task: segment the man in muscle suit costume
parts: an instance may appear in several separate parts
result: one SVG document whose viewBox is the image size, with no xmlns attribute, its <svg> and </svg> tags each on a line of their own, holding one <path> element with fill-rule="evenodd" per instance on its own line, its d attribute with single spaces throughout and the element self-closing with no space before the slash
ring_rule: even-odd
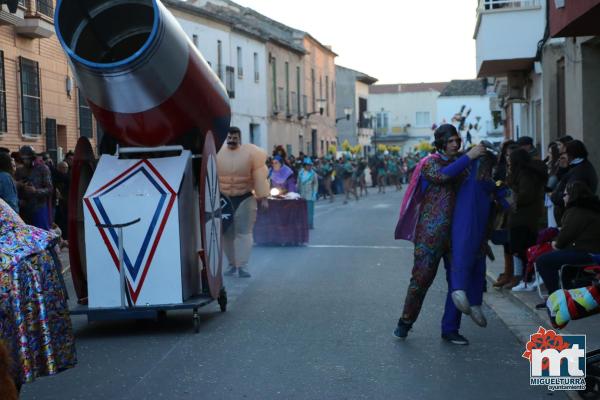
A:
<svg viewBox="0 0 600 400">
<path fill-rule="evenodd" d="M 411 240 L 414 244 L 414 264 L 403 311 L 393 335 L 404 340 L 419 315 L 425 296 L 435 277 L 441 259 L 444 258 L 445 268 L 450 268 L 450 248 L 451 226 L 457 191 L 464 171 L 469 165 L 471 160 L 478 158 L 485 153 L 485 149 L 482 145 L 476 146 L 465 155 L 459 157 L 461 139 L 455 127 L 449 124 L 444 124 L 435 131 L 436 153 L 424 158 L 416 167 L 402 204 L 400 217 L 395 234 L 396 239 Z M 468 341 L 457 332 L 442 332 L 442 338 L 455 344 L 468 344 Z"/>
<path fill-rule="evenodd" d="M 236 274 L 240 277 L 246 278 L 250 277 L 247 267 L 253 243 L 253 230 L 257 212 L 257 201 L 261 203 L 261 207 L 267 207 L 267 198 L 269 193 L 268 172 L 266 165 L 266 153 L 254 144 L 241 144 L 241 131 L 235 127 L 230 127 L 226 145 L 222 147 L 217 156 L 217 163 L 221 193 L 231 201 L 233 210 L 232 221 L 225 230 L 224 237 L 224 250 L 229 262 L 229 268 L 225 274 L 230 276 Z"/>
</svg>

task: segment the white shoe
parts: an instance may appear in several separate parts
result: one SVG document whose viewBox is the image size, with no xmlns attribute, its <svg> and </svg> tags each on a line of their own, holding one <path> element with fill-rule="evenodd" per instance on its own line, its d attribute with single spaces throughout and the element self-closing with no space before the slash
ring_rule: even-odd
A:
<svg viewBox="0 0 600 400">
<path fill-rule="evenodd" d="M 479 326 L 482 327 L 486 327 L 487 325 L 487 321 L 484 314 L 483 314 L 481 306 L 472 306 L 470 309 L 470 316 L 475 323 Z"/>
<path fill-rule="evenodd" d="M 471 308 L 465 291 L 461 290 L 456 290 L 451 293 L 451 297 L 456 308 L 463 313 L 467 315 L 471 314 Z"/>
<path fill-rule="evenodd" d="M 518 285 L 512 288 L 513 293 L 514 292 L 531 292 L 536 290 L 537 286 L 533 286 L 533 283 L 529 283 L 522 281 L 521 281 Z"/>
</svg>

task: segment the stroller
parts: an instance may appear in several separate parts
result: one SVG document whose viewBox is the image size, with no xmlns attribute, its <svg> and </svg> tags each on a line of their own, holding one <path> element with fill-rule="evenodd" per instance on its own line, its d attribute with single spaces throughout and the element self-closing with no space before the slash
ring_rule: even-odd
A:
<svg viewBox="0 0 600 400">
<path fill-rule="evenodd" d="M 577 266 L 578 271 L 574 278 L 564 278 L 573 275 L 561 274 L 561 281 L 562 287 L 569 287 L 575 284 L 584 286 L 574 289 L 561 289 L 551 294 L 547 301 L 548 314 L 553 327 L 560 329 L 564 328 L 569 321 L 587 318 L 600 313 L 600 266 Z M 590 351 L 586 355 L 586 389 L 579 394 L 585 399 L 600 399 L 600 349 Z M 575 266 L 562 266 L 564 270 Z"/>
</svg>

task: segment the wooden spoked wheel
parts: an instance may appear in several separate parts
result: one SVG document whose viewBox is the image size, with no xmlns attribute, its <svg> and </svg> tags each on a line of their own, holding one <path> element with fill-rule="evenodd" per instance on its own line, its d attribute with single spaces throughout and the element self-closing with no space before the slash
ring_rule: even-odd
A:
<svg viewBox="0 0 600 400">
<path fill-rule="evenodd" d="M 82 303 L 87 303 L 87 270 L 85 244 L 84 223 L 83 198 L 91 180 L 95 169 L 95 156 L 90 142 L 86 137 L 81 137 L 78 141 L 75 150 L 72 167 L 71 180 L 68 202 L 68 229 L 70 269 L 76 294 L 79 302 Z"/>
<path fill-rule="evenodd" d="M 202 242 L 203 249 L 202 253 L 204 268 L 211 296 L 216 300 L 220 295 L 223 281 L 222 274 L 222 222 L 221 201 L 217 170 L 216 153 L 216 149 L 213 134 L 209 131 L 206 136 L 203 151 L 200 184 L 200 211 Z"/>
</svg>

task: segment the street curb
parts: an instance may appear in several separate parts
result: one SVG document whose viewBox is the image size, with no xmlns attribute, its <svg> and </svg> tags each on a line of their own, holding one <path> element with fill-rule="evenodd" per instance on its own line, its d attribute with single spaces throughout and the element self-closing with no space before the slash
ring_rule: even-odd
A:
<svg viewBox="0 0 600 400">
<path fill-rule="evenodd" d="M 539 327 L 548 324 L 548 318 L 546 312 L 535 309 L 535 304 L 531 304 L 527 302 L 515 292 L 503 289 L 495 289 L 492 285 L 496 280 L 492 272 L 486 271 L 486 276 L 488 283 L 488 291 L 484 297 L 484 301 L 498 316 L 502 321 L 524 346 L 529 340 L 531 335 L 537 331 Z M 582 400 L 578 393 L 573 391 L 564 392 L 568 398 L 572 400 Z M 572 334 L 567 330 L 560 330 L 564 334 Z"/>
</svg>

